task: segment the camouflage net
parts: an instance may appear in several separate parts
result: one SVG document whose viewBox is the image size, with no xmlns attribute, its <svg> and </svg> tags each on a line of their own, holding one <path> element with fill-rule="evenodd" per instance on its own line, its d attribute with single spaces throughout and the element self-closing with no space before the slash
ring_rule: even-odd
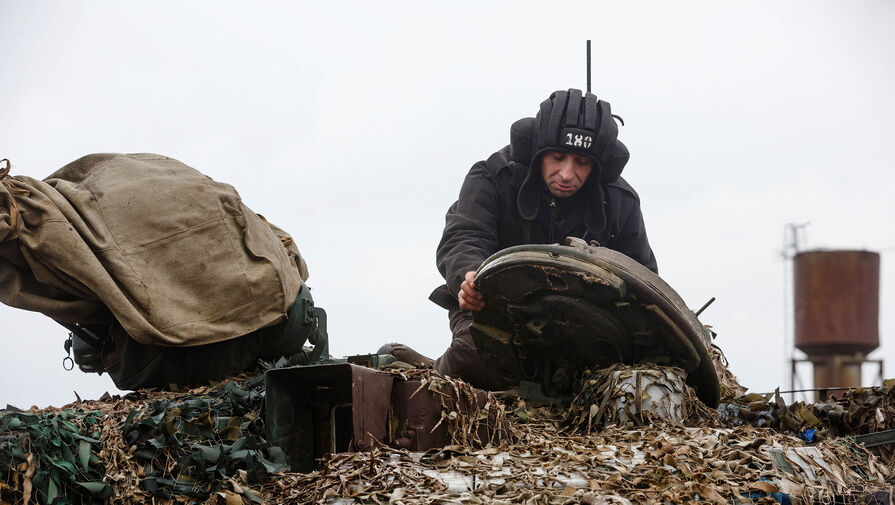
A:
<svg viewBox="0 0 895 505">
<path fill-rule="evenodd" d="M 82 410 L 67 409 L 57 412 L 43 412 L 38 415 L 21 412 L 0 416 L 0 437 L 0 466 L 4 479 L 0 483 L 0 500 L 6 500 L 19 495 L 24 503 L 34 500 L 41 503 L 63 502 L 67 494 L 80 502 L 102 501 L 112 496 L 114 492 L 112 487 L 103 481 L 108 467 L 100 456 L 102 449 L 101 425 L 102 417 L 100 410 Z"/>
<path fill-rule="evenodd" d="M 738 398 L 745 394 L 748 389 L 741 385 L 735 375 L 729 370 L 729 362 L 721 349 L 717 346 L 713 344 L 708 347 L 719 380 L 721 393 L 721 401 Z"/>
<path fill-rule="evenodd" d="M 668 422 L 689 425 L 718 425 L 717 413 L 703 404 L 697 397 L 695 391 L 683 382 L 684 371 L 674 367 L 656 366 L 636 369 L 623 365 L 616 365 L 610 368 L 593 371 L 585 371 L 578 387 L 578 392 L 573 398 L 562 423 L 566 428 L 587 434 L 608 424 L 625 423 L 630 426 L 642 426 L 660 422 Z"/>
<path fill-rule="evenodd" d="M 336 503 L 339 499 L 362 503 L 464 503 L 469 504 L 494 503 L 556 504 L 579 503 L 652 503 L 658 501 L 677 503 L 716 503 L 747 502 L 785 492 L 792 500 L 846 503 L 862 503 L 870 492 L 892 490 L 890 470 L 848 443 L 825 442 L 806 451 L 803 443 L 770 430 L 745 427 L 731 429 L 691 428 L 676 426 L 646 426 L 634 430 L 611 427 L 590 436 L 567 435 L 557 431 L 551 422 L 533 424 L 513 426 L 516 443 L 476 450 L 453 446 L 419 455 L 382 446 L 366 453 L 344 453 L 325 459 L 323 468 L 309 474 L 286 474 L 265 486 L 265 494 L 272 503 Z M 800 461 L 789 466 L 791 474 L 778 468 L 774 459 L 782 456 L 788 461 Z"/>
<path fill-rule="evenodd" d="M 618 410 L 607 406 L 631 392 L 617 388 L 618 378 L 632 371 L 623 367 L 588 372 L 571 404 L 561 408 L 537 406 L 518 398 L 485 397 L 465 383 L 420 370 L 390 370 L 442 398 L 441 424 L 449 427 L 451 445 L 416 454 L 377 443 L 369 452 L 328 455 L 315 471 L 305 474 L 285 472 L 282 452 L 265 441 L 262 414 L 263 382 L 244 378 L 181 393 L 145 392 L 40 411 L 0 413 L 0 500 L 4 503 L 251 503 L 521 503 L 525 504 L 695 502 L 769 502 L 785 495 L 796 503 L 866 503 L 873 493 L 892 493 L 895 482 L 892 467 L 842 434 L 866 433 L 893 426 L 893 381 L 880 388 L 857 390 L 841 399 L 817 405 L 782 405 L 774 395 L 745 396 L 715 412 L 698 402 L 685 386 L 683 417 L 676 423 L 665 422 L 647 412 L 635 413 L 619 426 Z M 794 435 L 813 423 L 807 412 L 814 414 L 825 439 L 812 445 Z"/>
<path fill-rule="evenodd" d="M 18 436 L 0 442 L 0 454 L 10 454 L 12 462 L 7 468 L 0 467 L 6 482 L 0 496 L 5 501 L 27 503 L 30 496 L 38 503 L 141 503 L 155 499 L 165 500 L 174 497 L 176 502 L 203 502 L 229 485 L 231 491 L 240 482 L 238 494 L 249 502 L 262 503 L 257 492 L 253 494 L 250 486 L 260 484 L 285 468 L 281 453 L 263 439 L 264 428 L 259 416 L 262 398 L 249 382 L 241 385 L 233 381 L 227 381 L 217 386 L 198 388 L 185 393 L 161 392 L 136 392 L 121 398 L 77 403 L 62 409 L 52 408 L 32 413 L 11 412 L 0 415 L 0 425 Z"/>
<path fill-rule="evenodd" d="M 809 441 L 819 441 L 834 437 L 853 436 L 895 429 L 895 379 L 884 380 L 882 387 L 870 388 L 857 388 L 841 396 L 821 403 L 809 404 L 800 401 L 787 405 L 778 391 L 765 394 L 747 394 L 720 405 L 718 411 L 723 422 L 730 426 L 750 425 L 760 427 L 771 427 L 779 431 L 797 434 Z M 891 444 L 870 448 L 888 466 L 895 466 L 895 447 Z"/>
<path fill-rule="evenodd" d="M 476 389 L 464 381 L 441 375 L 430 369 L 419 369 L 397 367 L 384 369 L 405 381 L 415 380 L 420 381 L 420 387 L 410 396 L 413 397 L 424 389 L 435 395 L 439 400 L 441 408 L 441 420 L 432 428 L 433 432 L 444 423 L 447 427 L 448 435 L 452 444 L 475 448 L 485 447 L 509 438 L 511 434 L 506 412 L 506 405 L 498 401 L 494 394 Z M 399 434 L 392 433 L 391 439 L 401 438 Z M 483 405 L 480 397 L 484 395 Z"/>
</svg>

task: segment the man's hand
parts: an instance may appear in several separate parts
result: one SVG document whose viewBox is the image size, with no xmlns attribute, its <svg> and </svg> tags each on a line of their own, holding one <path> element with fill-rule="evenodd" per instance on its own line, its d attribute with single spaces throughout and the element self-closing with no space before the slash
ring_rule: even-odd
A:
<svg viewBox="0 0 895 505">
<path fill-rule="evenodd" d="M 462 282 L 460 291 L 458 294 L 458 299 L 461 309 L 473 311 L 481 311 L 485 305 L 483 294 L 475 288 L 473 282 L 475 274 L 475 271 L 470 271 L 465 274 L 465 280 Z"/>
</svg>

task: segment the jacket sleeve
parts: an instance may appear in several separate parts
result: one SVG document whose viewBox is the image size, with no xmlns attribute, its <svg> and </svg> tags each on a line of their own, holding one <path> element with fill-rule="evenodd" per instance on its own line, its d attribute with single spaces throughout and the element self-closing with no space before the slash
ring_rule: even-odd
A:
<svg viewBox="0 0 895 505">
<path fill-rule="evenodd" d="M 657 261 L 649 243 L 639 202 L 634 200 L 627 215 L 622 224 L 620 230 L 609 247 L 620 252 L 635 260 L 658 275 Z"/>
<path fill-rule="evenodd" d="M 473 166 L 467 175 L 461 188 L 458 200 L 451 206 L 446 215 L 444 232 L 436 253 L 437 266 L 446 281 L 448 290 L 455 298 L 466 272 L 476 270 L 484 260 L 498 250 L 498 230 L 500 202 L 499 192 L 492 175 L 487 169 L 485 162 L 479 162 Z"/>
</svg>

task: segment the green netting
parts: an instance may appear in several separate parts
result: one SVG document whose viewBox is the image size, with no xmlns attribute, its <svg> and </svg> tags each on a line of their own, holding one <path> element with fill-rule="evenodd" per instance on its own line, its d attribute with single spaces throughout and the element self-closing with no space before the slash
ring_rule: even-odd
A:
<svg viewBox="0 0 895 505">
<path fill-rule="evenodd" d="M 37 415 L 21 412 L 7 413 L 0 417 L 0 434 L 17 435 L 8 437 L 0 443 L 0 452 L 10 456 L 2 490 L 21 488 L 28 497 L 47 504 L 102 503 L 114 494 L 112 487 L 104 482 L 106 468 L 98 456 L 101 446 L 99 423 L 101 415 L 99 410 L 86 411 L 69 408 L 58 412 L 44 412 Z"/>
<path fill-rule="evenodd" d="M 138 502 L 150 497 L 180 501 L 205 501 L 218 492 L 233 478 L 245 487 L 265 483 L 271 475 L 286 470 L 284 453 L 265 441 L 263 421 L 260 417 L 263 393 L 252 389 L 253 383 L 228 382 L 216 387 L 200 388 L 187 394 L 161 393 L 134 393 L 117 402 L 105 402 L 97 411 L 75 408 L 48 410 L 37 415 L 21 412 L 9 412 L 0 417 L 0 454 L 8 455 L 9 463 L 1 467 L 3 499 L 16 503 L 31 489 L 30 498 L 42 504 L 83 504 L 122 501 Z M 259 496 L 243 489 L 241 496 L 255 502 Z M 163 398 L 141 401 L 141 394 Z M 114 498 L 113 486 L 120 491 Z"/>
</svg>

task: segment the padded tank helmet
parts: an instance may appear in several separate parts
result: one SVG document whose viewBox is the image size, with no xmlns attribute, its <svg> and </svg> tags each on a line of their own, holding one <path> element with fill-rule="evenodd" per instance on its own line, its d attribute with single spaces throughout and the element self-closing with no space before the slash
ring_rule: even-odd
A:
<svg viewBox="0 0 895 505">
<path fill-rule="evenodd" d="M 548 99 L 541 103 L 538 114 L 535 119 L 535 133 L 531 165 L 535 165 L 546 150 L 560 151 L 587 156 L 595 161 L 595 167 L 601 168 L 601 179 L 605 182 L 613 182 L 618 178 L 629 156 L 623 145 L 617 147 L 618 126 L 611 114 L 610 103 L 599 99 L 592 93 L 583 93 L 575 88 L 567 91 L 556 91 Z"/>
<path fill-rule="evenodd" d="M 586 220 L 589 231 L 597 233 L 605 229 L 605 215 L 602 208 L 603 198 L 602 185 L 616 181 L 619 177 L 629 158 L 629 151 L 618 139 L 618 127 L 608 102 L 598 99 L 596 95 L 576 89 L 553 92 L 548 99 L 541 103 L 539 111 L 535 118 L 524 118 L 514 123 L 511 129 L 511 157 L 516 161 L 528 165 L 529 171 L 520 188 L 517 198 L 517 206 L 521 216 L 527 220 L 533 220 L 537 215 L 543 185 L 540 172 L 540 161 L 545 151 L 560 151 L 588 157 L 594 161 L 594 171 L 581 191 L 590 192 L 591 196 Z"/>
</svg>

